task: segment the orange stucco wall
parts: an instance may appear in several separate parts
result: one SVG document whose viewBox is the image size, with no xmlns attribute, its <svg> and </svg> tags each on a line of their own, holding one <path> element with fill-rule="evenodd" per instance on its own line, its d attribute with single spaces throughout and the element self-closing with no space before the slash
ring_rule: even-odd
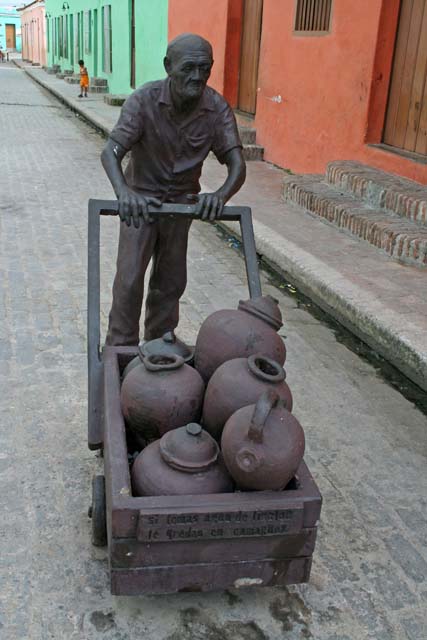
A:
<svg viewBox="0 0 427 640">
<path fill-rule="evenodd" d="M 328 162 L 341 159 L 357 160 L 423 182 L 427 182 L 427 165 L 369 145 L 380 142 L 385 114 L 400 0 L 333 0 L 331 30 L 328 35 L 304 36 L 293 33 L 296 0 L 264 0 L 255 126 L 257 130 L 257 142 L 265 147 L 265 160 L 298 173 L 323 173 Z M 210 3 L 199 0 L 169 0 L 169 33 L 171 37 L 185 31 L 194 31 L 208 38 L 214 46 L 215 64 L 210 83 L 218 90 L 231 94 L 227 82 L 227 69 L 230 62 L 225 54 L 226 44 L 233 40 L 230 28 L 235 29 L 235 23 L 230 22 L 230 6 L 238 0 L 216 0 Z"/>
<path fill-rule="evenodd" d="M 227 36 L 227 20 L 229 0 L 217 0 L 206 2 L 206 0 L 169 0 L 169 40 L 182 33 L 188 32 L 196 33 L 209 40 L 213 48 L 214 58 L 214 63 L 209 84 L 223 94 L 224 88 L 225 55 Z"/>
</svg>

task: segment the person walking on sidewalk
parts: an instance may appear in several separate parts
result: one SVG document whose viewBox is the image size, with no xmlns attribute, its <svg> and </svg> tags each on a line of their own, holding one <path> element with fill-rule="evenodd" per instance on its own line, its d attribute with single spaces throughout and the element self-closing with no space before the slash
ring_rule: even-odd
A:
<svg viewBox="0 0 427 640">
<path fill-rule="evenodd" d="M 84 97 L 88 97 L 89 77 L 87 69 L 84 64 L 84 60 L 79 60 L 78 63 L 80 67 L 80 94 L 77 96 L 80 98 Z"/>
<path fill-rule="evenodd" d="M 208 41 L 194 34 L 182 34 L 169 43 L 164 61 L 167 78 L 146 84 L 137 89 L 126 101 L 101 157 L 102 162 L 119 202 L 119 213 L 121 221 L 116 273 L 106 343 L 114 346 L 137 345 L 139 341 L 139 323 L 143 298 L 144 274 L 152 257 L 152 267 L 146 304 L 144 339 L 150 340 L 162 337 L 172 340 L 179 320 L 179 301 L 185 289 L 187 278 L 186 260 L 188 236 L 191 220 L 157 217 L 148 209 L 167 202 L 188 204 L 197 201 L 196 214 L 203 219 L 213 220 L 220 215 L 226 202 L 239 190 L 245 180 L 246 168 L 234 113 L 223 97 L 207 85 L 213 63 L 212 47 Z M 227 179 L 216 192 L 199 194 L 202 165 L 210 151 L 227 167 Z M 122 160 L 129 150 L 132 154 L 124 175 L 122 171 Z"/>
</svg>

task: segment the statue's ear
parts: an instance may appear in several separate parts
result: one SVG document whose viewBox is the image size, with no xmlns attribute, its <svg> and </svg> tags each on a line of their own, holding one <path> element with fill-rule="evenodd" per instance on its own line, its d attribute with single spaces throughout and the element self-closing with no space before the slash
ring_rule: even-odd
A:
<svg viewBox="0 0 427 640">
<path fill-rule="evenodd" d="M 169 77 L 171 70 L 171 62 L 170 60 L 166 55 L 163 61 L 165 70 Z"/>
</svg>

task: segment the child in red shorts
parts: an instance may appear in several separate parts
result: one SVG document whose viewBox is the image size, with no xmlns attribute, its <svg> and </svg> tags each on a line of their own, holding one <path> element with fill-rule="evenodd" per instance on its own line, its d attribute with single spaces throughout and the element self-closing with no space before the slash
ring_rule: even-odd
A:
<svg viewBox="0 0 427 640">
<path fill-rule="evenodd" d="M 89 78 L 87 69 L 84 65 L 84 61 L 79 59 L 78 63 L 80 67 L 80 93 L 78 97 L 80 98 L 85 97 L 89 97 L 87 96 L 89 84 Z"/>
</svg>

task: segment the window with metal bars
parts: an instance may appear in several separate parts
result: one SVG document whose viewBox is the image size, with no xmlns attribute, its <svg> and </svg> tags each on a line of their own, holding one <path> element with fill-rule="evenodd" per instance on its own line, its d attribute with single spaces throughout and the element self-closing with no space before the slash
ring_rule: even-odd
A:
<svg viewBox="0 0 427 640">
<path fill-rule="evenodd" d="M 295 25 L 295 32 L 328 33 L 330 29 L 332 0 L 297 0 L 296 6 Z"/>
<path fill-rule="evenodd" d="M 73 43 L 74 55 L 74 59 L 77 63 L 80 58 L 79 41 L 79 16 L 77 12 L 73 17 Z"/>
<path fill-rule="evenodd" d="M 84 50 L 85 54 L 91 53 L 91 12 L 90 10 L 84 11 L 83 15 L 84 19 Z"/>
<path fill-rule="evenodd" d="M 106 73 L 112 73 L 112 30 L 111 9 L 111 5 L 106 5 L 102 7 L 103 15 L 103 71 Z"/>
</svg>

